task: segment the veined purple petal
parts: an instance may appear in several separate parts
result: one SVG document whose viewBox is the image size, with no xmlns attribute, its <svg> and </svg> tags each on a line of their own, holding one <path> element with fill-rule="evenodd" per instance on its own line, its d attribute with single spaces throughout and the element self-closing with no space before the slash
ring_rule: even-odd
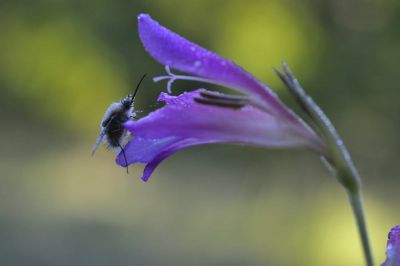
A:
<svg viewBox="0 0 400 266">
<path fill-rule="evenodd" d="M 252 95 L 256 102 L 272 112 L 293 121 L 298 121 L 297 116 L 280 101 L 273 91 L 239 66 L 232 62 L 198 45 L 193 43 L 164 27 L 154 20 L 147 14 L 140 14 L 138 17 L 138 28 L 140 38 L 147 52 L 155 58 L 159 62 L 181 71 L 194 74 L 208 79 L 214 82 L 243 92 Z"/>
<path fill-rule="evenodd" d="M 387 249 L 386 253 L 387 257 L 386 261 L 381 265 L 384 266 L 400 266 L 400 225 L 396 225 L 398 226 L 393 227 L 388 235 L 387 248 Z"/>
<path fill-rule="evenodd" d="M 128 121 L 124 126 L 135 136 L 140 136 L 149 139 L 157 139 L 166 137 L 189 138 L 194 138 L 208 140 L 217 140 L 221 142 L 240 143 L 268 147 L 308 147 L 318 149 L 317 147 L 321 144 L 316 136 L 312 134 L 307 135 L 303 133 L 303 128 L 272 115 L 252 106 L 245 106 L 240 109 L 223 108 L 219 107 L 200 104 L 194 101 L 193 99 L 200 96 L 201 89 L 190 92 L 186 92 L 178 96 L 172 96 L 162 92 L 158 100 L 166 102 L 165 106 L 151 113 L 145 117 L 137 121 Z"/>
<path fill-rule="evenodd" d="M 158 139 L 144 139 L 140 137 L 135 137 L 126 145 L 125 150 L 126 155 L 128 164 L 141 163 L 145 163 L 146 165 L 143 174 L 141 178 L 144 181 L 148 181 L 149 178 L 158 165 L 165 159 L 177 151 L 181 149 L 186 148 L 192 146 L 203 144 L 212 143 L 212 141 L 208 141 L 200 140 L 192 138 L 186 139 L 181 139 L 170 137 Z M 125 167 L 126 166 L 124 158 L 122 154 L 118 154 L 116 162 L 118 164 Z"/>
<path fill-rule="evenodd" d="M 163 93 L 158 98 L 167 104 L 163 107 L 136 121 L 128 121 L 124 125 L 134 137 L 125 147 L 125 151 L 128 164 L 137 163 L 147 163 L 143 177 L 145 181 L 161 161 L 180 149 L 195 145 L 211 143 L 228 143 L 254 145 L 256 146 L 281 148 L 286 147 L 306 147 L 317 150 L 322 150 L 323 146 L 319 139 L 314 134 L 304 135 L 303 128 L 270 114 L 252 106 L 246 106 L 240 109 L 232 109 L 200 104 L 194 101 L 195 97 L 200 97 L 201 90 L 184 93 L 178 96 L 173 96 Z M 117 163 L 122 166 L 126 166 L 123 156 L 119 154 L 117 158 Z"/>
</svg>

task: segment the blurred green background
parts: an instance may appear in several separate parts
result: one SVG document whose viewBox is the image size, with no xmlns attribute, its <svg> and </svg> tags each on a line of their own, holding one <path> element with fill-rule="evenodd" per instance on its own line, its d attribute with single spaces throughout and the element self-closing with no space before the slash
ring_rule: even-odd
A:
<svg viewBox="0 0 400 266">
<path fill-rule="evenodd" d="M 0 147 L 0 265 L 235 265 L 363 265 L 364 261 L 353 217 L 344 191 L 328 173 L 314 154 L 303 150 L 267 150 L 241 146 L 211 145 L 184 150 L 163 162 L 147 184 L 138 179 L 143 166 L 131 167 L 129 175 L 114 163 L 114 154 L 101 147 L 93 158 L 89 154 L 99 132 L 99 123 L 107 106 L 128 94 L 142 75 L 156 76 L 164 73 L 163 67 L 146 54 L 137 36 L 136 17 L 140 12 L 150 13 L 156 20 L 184 36 L 235 61 L 275 89 L 285 102 L 294 107 L 293 101 L 271 69 L 286 60 L 308 91 L 329 115 L 346 142 L 362 175 L 369 228 L 376 262 L 383 262 L 388 229 L 400 221 L 399 203 L 400 141 L 399 106 L 400 32 L 400 1 L 348 0 L 199 1 L 163 0 L 132 1 L 26 0 L 1 0 L 0 5 Z M 166 89 L 165 83 L 154 84 L 148 77 L 137 97 L 137 107 L 147 112 L 153 108 L 158 94 Z M 198 84 L 179 82 L 174 84 L 175 92 L 195 88 Z"/>
</svg>

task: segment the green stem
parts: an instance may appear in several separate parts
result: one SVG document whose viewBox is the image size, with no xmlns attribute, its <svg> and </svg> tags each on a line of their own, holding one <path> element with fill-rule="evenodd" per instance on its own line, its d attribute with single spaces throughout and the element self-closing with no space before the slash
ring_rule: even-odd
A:
<svg viewBox="0 0 400 266">
<path fill-rule="evenodd" d="M 339 182 L 347 191 L 356 221 L 362 244 L 365 258 L 367 266 L 373 266 L 373 261 L 372 254 L 369 243 L 365 218 L 362 201 L 361 184 L 361 179 L 348 151 L 339 135 L 330 120 L 309 95 L 305 91 L 285 63 L 282 63 L 285 75 L 277 70 L 274 70 L 291 92 L 307 117 L 309 121 L 309 125 L 325 140 L 327 150 L 327 154 L 321 155 L 323 160 L 329 169 Z"/>
<path fill-rule="evenodd" d="M 368 235 L 365 216 L 364 213 L 363 205 L 362 196 L 361 192 L 356 192 L 354 193 L 349 193 L 349 198 L 353 211 L 356 221 L 361 240 L 367 266 L 373 266 L 373 260 L 372 253 L 370 248 Z"/>
</svg>

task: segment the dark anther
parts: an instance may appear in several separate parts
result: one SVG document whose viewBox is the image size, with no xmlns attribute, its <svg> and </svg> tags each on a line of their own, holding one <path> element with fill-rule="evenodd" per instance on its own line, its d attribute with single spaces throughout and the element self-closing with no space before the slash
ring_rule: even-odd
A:
<svg viewBox="0 0 400 266">
<path fill-rule="evenodd" d="M 248 97 L 244 96 L 234 95 L 229 95 L 216 92 L 208 91 L 203 91 L 199 93 L 201 97 L 197 97 L 193 99 L 198 103 L 209 105 L 212 105 L 222 107 L 238 109 L 243 107 L 248 104 L 249 104 L 250 101 Z"/>
<path fill-rule="evenodd" d="M 198 103 L 207 105 L 211 105 L 228 108 L 239 109 L 246 105 L 246 103 L 238 101 L 234 101 L 221 99 L 216 99 L 198 98 L 194 98 L 194 100 Z"/>
<path fill-rule="evenodd" d="M 224 94 L 216 92 L 210 91 L 204 91 L 200 92 L 200 94 L 202 97 L 210 99 L 220 99 L 236 101 L 238 100 L 243 101 L 249 101 L 249 99 L 247 96 L 233 95 Z"/>
</svg>

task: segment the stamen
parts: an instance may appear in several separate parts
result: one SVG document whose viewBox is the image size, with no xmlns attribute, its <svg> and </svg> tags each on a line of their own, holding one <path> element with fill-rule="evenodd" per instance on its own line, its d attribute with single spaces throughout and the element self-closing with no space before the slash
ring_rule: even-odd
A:
<svg viewBox="0 0 400 266">
<path fill-rule="evenodd" d="M 200 82 L 218 85 L 226 87 L 226 84 L 219 83 L 215 81 L 208 79 L 197 77 L 196 76 L 178 75 L 172 73 L 170 67 L 166 64 L 165 69 L 165 70 L 168 75 L 156 77 L 152 78 L 154 82 L 158 82 L 162 80 L 168 80 L 167 87 L 167 91 L 170 95 L 172 92 L 172 85 L 175 80 L 184 80 Z M 248 102 L 243 105 L 247 104 L 251 105 L 259 109 L 267 112 L 273 114 L 269 108 L 266 108 L 264 105 L 259 103 L 259 102 L 248 97 L 247 101 Z M 239 97 L 243 97 L 241 96 L 233 96 L 233 95 L 230 97 L 234 98 Z M 204 100 L 200 100 L 199 102 L 206 104 Z M 216 96 L 216 94 L 212 94 L 214 95 L 208 94 L 211 96 L 208 98 L 215 96 Z M 223 104 L 217 103 L 216 105 L 225 105 Z M 207 98 L 207 95 L 203 97 Z M 207 103 L 210 104 L 214 104 L 212 103 Z M 238 108 L 240 107 L 235 107 Z"/>
<path fill-rule="evenodd" d="M 153 80 L 154 82 L 158 82 L 162 80 L 169 79 L 173 78 L 170 76 L 157 76 L 159 77 L 154 77 Z"/>
<path fill-rule="evenodd" d="M 207 79 L 194 76 L 181 75 L 177 75 L 172 73 L 169 66 L 167 64 L 165 67 L 166 73 L 169 75 L 167 76 L 162 76 L 154 77 L 153 80 L 154 82 L 158 82 L 162 80 L 169 79 L 167 86 L 167 89 L 168 93 L 172 93 L 172 85 L 175 80 L 184 80 L 200 82 L 214 84 L 219 84 L 214 81 Z M 222 85 L 223 87 L 223 83 L 218 85 Z"/>
<path fill-rule="evenodd" d="M 167 92 L 170 94 L 172 94 L 172 85 L 175 80 L 176 79 L 172 79 L 172 78 L 168 81 L 167 86 Z"/>
<path fill-rule="evenodd" d="M 168 75 L 173 76 L 174 75 L 171 71 L 169 65 L 167 65 L 166 64 L 165 69 Z"/>
</svg>

